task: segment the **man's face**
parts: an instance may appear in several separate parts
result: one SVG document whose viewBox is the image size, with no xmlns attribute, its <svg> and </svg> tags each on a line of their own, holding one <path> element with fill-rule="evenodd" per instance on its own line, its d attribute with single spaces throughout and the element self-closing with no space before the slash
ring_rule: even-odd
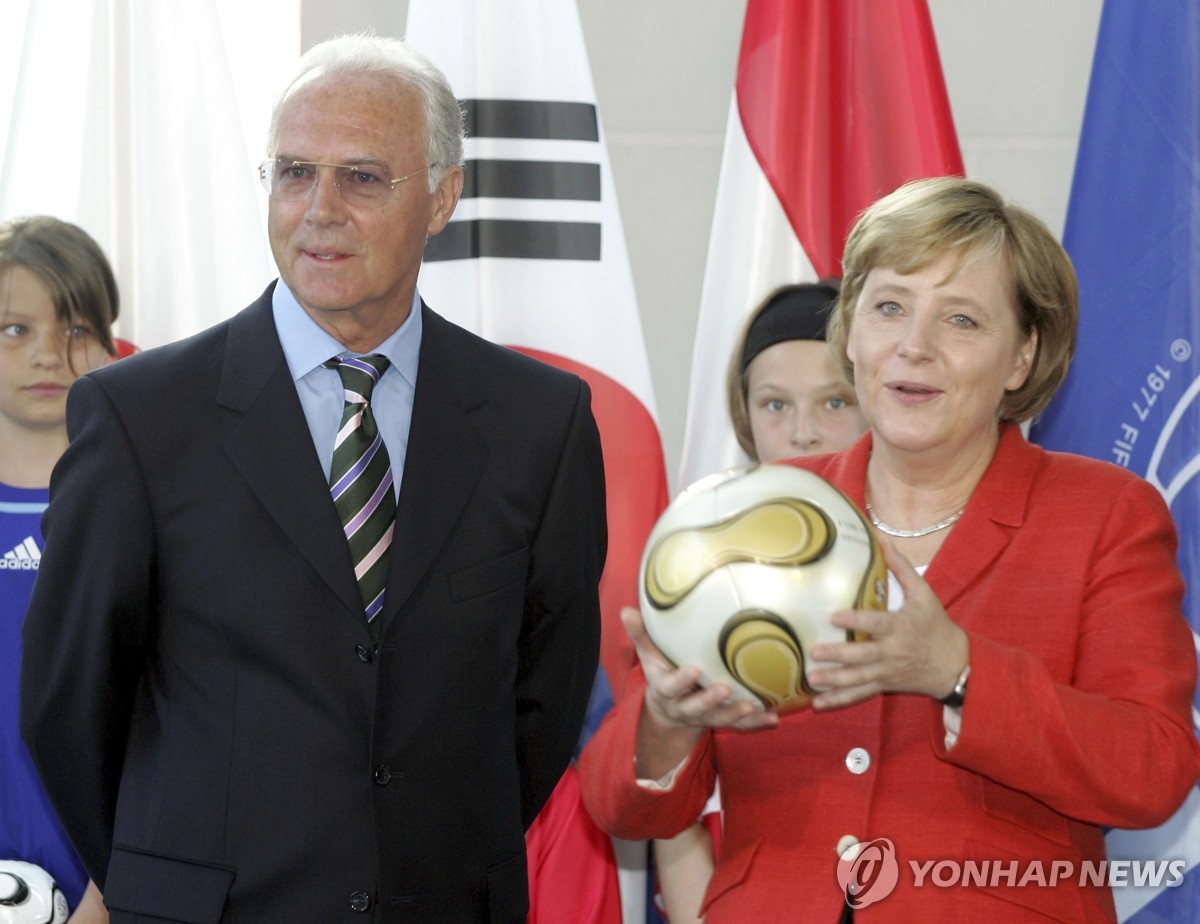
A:
<svg viewBox="0 0 1200 924">
<path fill-rule="evenodd" d="M 461 171 L 456 165 L 447 170 L 436 190 L 430 192 L 426 172 L 398 184 L 382 206 L 348 204 L 334 182 L 334 170 L 318 167 L 318 184 L 309 196 L 298 201 L 269 200 L 268 224 L 271 246 L 280 274 L 305 310 L 324 328 L 348 346 L 356 331 L 373 331 L 386 336 L 404 321 L 410 308 L 427 236 L 439 232 L 449 219 L 461 188 Z M 370 164 L 384 167 L 392 178 L 406 175 L 427 166 L 426 130 L 418 92 L 381 74 L 357 74 L 316 78 L 295 91 L 282 110 L 272 155 L 289 160 L 341 165 Z"/>
</svg>

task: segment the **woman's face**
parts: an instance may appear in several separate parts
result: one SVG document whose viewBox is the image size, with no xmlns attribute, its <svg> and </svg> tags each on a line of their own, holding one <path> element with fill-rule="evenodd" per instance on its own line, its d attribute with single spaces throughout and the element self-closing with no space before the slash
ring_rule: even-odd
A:
<svg viewBox="0 0 1200 924">
<path fill-rule="evenodd" d="M 64 427 L 66 393 L 71 383 L 81 374 L 105 363 L 109 358 L 92 329 L 81 319 L 68 323 L 58 318 L 51 294 L 35 274 L 23 266 L 14 266 L 0 272 L 0 419 L 26 429 Z"/>
<path fill-rule="evenodd" d="M 1021 334 L 1006 261 L 997 253 L 972 260 L 951 277 L 957 254 L 950 253 L 929 266 L 905 275 L 883 266 L 870 270 L 855 308 L 847 342 L 847 357 L 854 363 L 856 390 L 865 415 L 880 442 L 913 452 L 938 447 L 967 448 L 976 440 L 995 443 L 1000 404 L 1006 390 L 1018 389 L 1028 377 L 1036 347 L 1036 332 L 1027 338 Z"/>
<path fill-rule="evenodd" d="M 751 362 L 746 371 L 748 414 L 753 442 L 758 459 L 762 462 L 839 450 L 853 443 L 866 428 L 853 387 L 846 379 L 824 341 L 793 340 L 777 343 L 763 350 Z"/>
</svg>

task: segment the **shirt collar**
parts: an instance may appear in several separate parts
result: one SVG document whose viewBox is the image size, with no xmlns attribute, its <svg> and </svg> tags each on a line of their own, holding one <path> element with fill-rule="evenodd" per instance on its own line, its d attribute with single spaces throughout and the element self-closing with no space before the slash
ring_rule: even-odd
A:
<svg viewBox="0 0 1200 924">
<path fill-rule="evenodd" d="M 272 301 L 273 316 L 285 358 L 294 382 L 320 366 L 332 357 L 349 353 L 344 346 L 316 323 L 300 305 L 281 278 L 275 288 Z M 415 387 L 422 330 L 421 301 L 419 293 L 414 291 L 413 303 L 408 317 L 400 327 L 372 352 L 386 356 L 391 364 L 410 386 Z"/>
</svg>

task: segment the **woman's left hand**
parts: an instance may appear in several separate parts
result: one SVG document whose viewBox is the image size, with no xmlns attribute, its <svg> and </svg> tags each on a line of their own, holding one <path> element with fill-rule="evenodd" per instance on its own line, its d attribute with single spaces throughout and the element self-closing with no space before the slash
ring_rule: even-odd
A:
<svg viewBox="0 0 1200 924">
<path fill-rule="evenodd" d="M 930 586 L 887 538 L 881 540 L 886 567 L 894 574 L 904 592 L 904 604 L 897 611 L 851 610 L 837 612 L 830 618 L 834 626 L 864 633 L 869 637 L 860 641 L 813 646 L 810 658 L 842 665 L 813 671 L 809 678 L 814 686 L 825 691 L 814 698 L 812 705 L 817 712 L 847 707 L 884 692 L 914 693 L 940 698 L 950 694 L 969 659 L 969 636 L 951 620 Z"/>
</svg>

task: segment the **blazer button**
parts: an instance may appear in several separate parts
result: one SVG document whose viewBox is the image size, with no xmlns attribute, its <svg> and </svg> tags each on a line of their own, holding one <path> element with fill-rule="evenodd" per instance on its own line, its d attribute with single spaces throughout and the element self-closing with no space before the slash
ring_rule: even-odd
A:
<svg viewBox="0 0 1200 924">
<path fill-rule="evenodd" d="M 871 758 L 868 751 L 862 748 L 857 747 L 850 750 L 846 756 L 845 761 L 847 767 L 850 772 L 857 775 L 865 773 L 870 768 Z"/>
<path fill-rule="evenodd" d="M 360 661 L 364 663 L 371 663 L 374 659 L 374 653 L 372 649 L 362 645 L 356 647 L 356 653 Z"/>
<path fill-rule="evenodd" d="M 385 786 L 389 784 L 391 779 L 391 773 L 390 768 L 386 765 L 381 765 L 375 769 L 373 777 L 376 784 L 381 786 Z"/>
<path fill-rule="evenodd" d="M 858 839 L 852 835 L 848 834 L 840 838 L 836 846 L 836 851 L 839 857 L 851 862 L 857 856 L 861 849 L 861 845 Z"/>
<path fill-rule="evenodd" d="M 371 899 L 368 893 L 360 891 L 354 891 L 350 897 L 350 906 L 352 911 L 359 913 L 363 913 L 369 910 L 372 904 Z"/>
</svg>

